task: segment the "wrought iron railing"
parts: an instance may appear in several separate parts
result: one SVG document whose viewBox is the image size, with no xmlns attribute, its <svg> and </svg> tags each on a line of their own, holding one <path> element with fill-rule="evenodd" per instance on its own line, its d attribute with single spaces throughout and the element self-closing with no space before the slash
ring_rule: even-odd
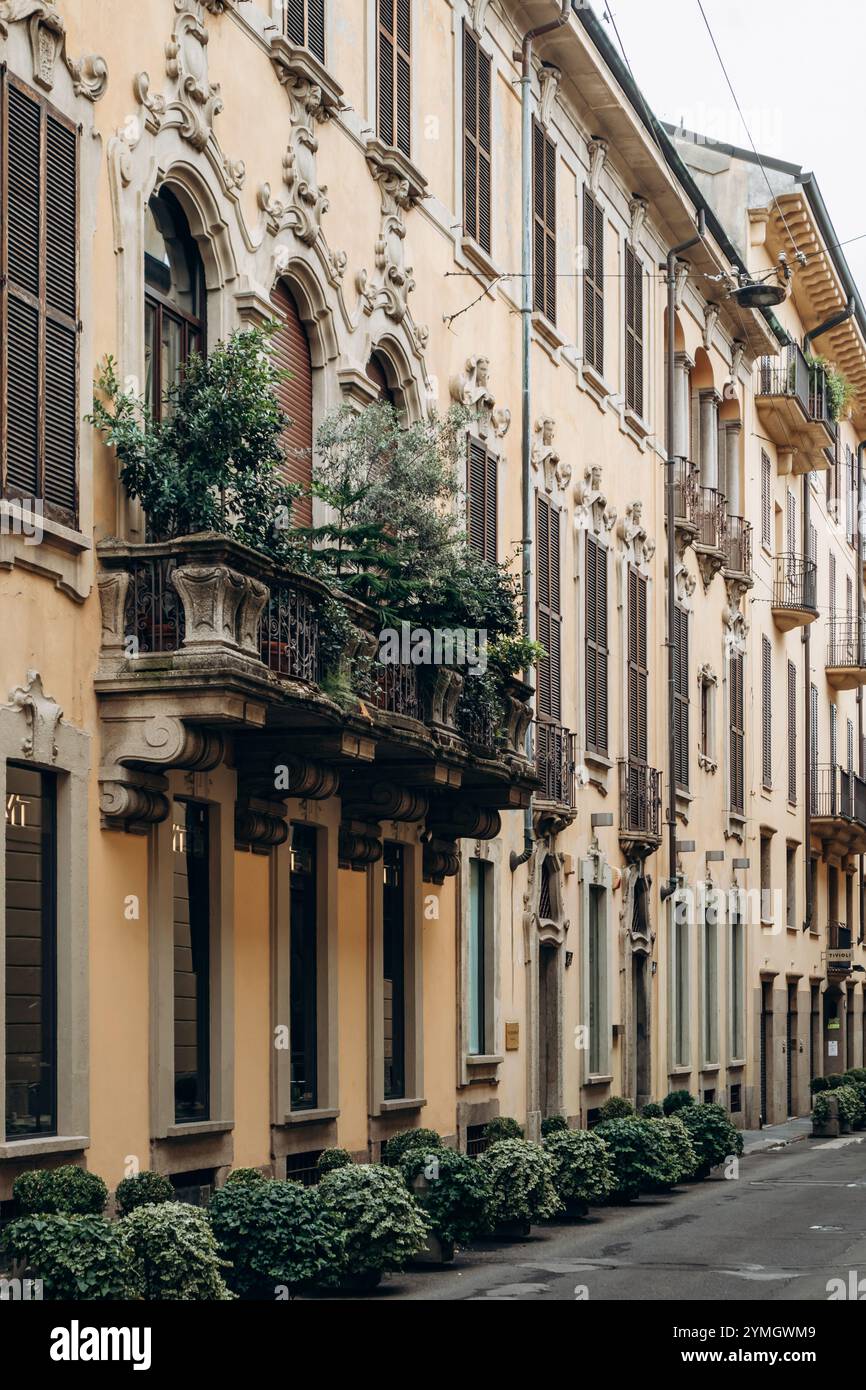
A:
<svg viewBox="0 0 866 1390">
<path fill-rule="evenodd" d="M 834 668 L 859 668 L 866 667 L 866 621 L 856 619 L 831 619 L 829 628 L 826 666 Z"/>
<path fill-rule="evenodd" d="M 376 666 L 376 679 L 372 702 L 378 709 L 397 715 L 420 720 L 423 716 L 418 681 L 418 667 L 411 665 L 389 664 Z"/>
<path fill-rule="evenodd" d="M 481 749 L 488 750 L 494 749 L 499 741 L 502 718 L 501 711 L 497 713 L 486 707 L 481 707 L 461 700 L 457 708 L 457 725 L 460 735 L 469 744 Z"/>
<path fill-rule="evenodd" d="M 796 343 L 789 343 L 778 357 L 764 356 L 759 361 L 756 373 L 756 393 L 758 397 L 775 397 L 782 396 L 794 398 L 799 402 L 805 414 L 811 416 L 811 371 L 805 355 Z"/>
<path fill-rule="evenodd" d="M 828 949 L 835 950 L 849 950 L 852 945 L 852 932 L 846 923 L 835 921 L 827 923 L 827 939 Z"/>
<path fill-rule="evenodd" d="M 726 533 L 724 545 L 726 556 L 726 568 L 731 572 L 750 576 L 752 571 L 752 527 L 743 517 L 728 515 L 726 523 Z"/>
<path fill-rule="evenodd" d="M 321 677 L 319 611 L 311 596 L 290 581 L 271 580 L 269 598 L 263 613 L 259 633 L 260 658 L 276 675 L 317 684 Z"/>
<path fill-rule="evenodd" d="M 773 592 L 773 605 L 775 609 L 817 610 L 817 566 L 813 560 L 790 552 L 786 552 L 776 556 Z"/>
<path fill-rule="evenodd" d="M 813 765 L 811 772 L 811 784 L 810 805 L 812 818 L 825 819 L 845 819 L 866 826 L 866 782 L 855 773 L 840 766 L 841 765 Z"/>
<path fill-rule="evenodd" d="M 576 805 L 575 772 L 575 735 L 571 731 L 555 724 L 538 721 L 536 725 L 536 768 L 541 784 L 538 794 L 540 799 L 573 809 Z"/>
<path fill-rule="evenodd" d="M 674 481 L 673 485 L 674 501 L 674 518 L 676 522 L 696 525 L 698 505 L 698 468 L 689 460 L 683 457 L 674 459 Z"/>
<path fill-rule="evenodd" d="M 620 764 L 620 832 L 626 834 L 635 834 L 660 841 L 661 835 L 662 775 L 660 771 L 634 759 L 621 759 Z"/>
<path fill-rule="evenodd" d="M 835 423 L 825 369 L 821 366 L 815 366 L 810 369 L 809 412 L 810 418 L 826 425 L 835 432 Z"/>
<path fill-rule="evenodd" d="M 185 633 L 185 619 L 183 605 L 177 591 L 171 582 L 171 576 L 178 563 L 174 556 L 159 556 L 130 560 L 127 569 L 129 580 L 125 601 L 124 632 L 135 644 L 130 654 L 168 653 L 176 650 L 182 645 Z"/>
<path fill-rule="evenodd" d="M 697 507 L 695 519 L 697 527 L 696 541 L 710 549 L 723 550 L 727 531 L 727 521 L 726 502 L 723 494 L 714 488 L 697 486 Z"/>
</svg>

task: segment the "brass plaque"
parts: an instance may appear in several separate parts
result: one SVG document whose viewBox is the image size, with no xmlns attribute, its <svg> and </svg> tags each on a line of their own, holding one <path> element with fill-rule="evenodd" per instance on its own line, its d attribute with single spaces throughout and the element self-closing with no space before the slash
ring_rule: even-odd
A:
<svg viewBox="0 0 866 1390">
<path fill-rule="evenodd" d="M 505 1043 L 506 1051 L 513 1051 L 519 1049 L 519 1035 L 520 1027 L 519 1022 L 506 1022 L 505 1029 Z"/>
</svg>

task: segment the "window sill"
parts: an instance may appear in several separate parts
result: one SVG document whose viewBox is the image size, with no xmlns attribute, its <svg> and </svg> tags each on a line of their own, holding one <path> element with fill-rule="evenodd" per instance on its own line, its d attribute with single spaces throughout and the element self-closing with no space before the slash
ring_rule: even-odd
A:
<svg viewBox="0 0 866 1390">
<path fill-rule="evenodd" d="M 41 574 L 54 580 L 58 588 L 80 603 L 87 598 L 91 589 L 93 576 L 92 541 L 81 532 L 48 517 L 40 518 L 38 523 L 42 532 L 41 542 L 34 543 L 35 538 L 6 530 L 21 514 L 11 502 L 0 502 L 0 569 L 11 569 L 16 566 Z"/>
<path fill-rule="evenodd" d="M 427 197 L 427 180 L 417 167 L 399 148 L 385 144 L 378 136 L 369 136 L 366 143 L 365 155 L 373 175 L 377 178 L 383 175 L 395 175 L 406 184 L 405 202 L 409 206 L 414 206 Z"/>
<path fill-rule="evenodd" d="M 165 1137 L 169 1139 L 190 1138 L 228 1132 L 234 1129 L 234 1121 L 207 1121 L 174 1124 L 167 1127 Z"/>
<path fill-rule="evenodd" d="M 299 1126 L 333 1122 L 340 1116 L 340 1108 L 322 1108 L 320 1109 L 298 1110 L 288 1112 L 284 1117 L 283 1124 L 287 1126 Z"/>
<path fill-rule="evenodd" d="M 721 1065 L 718 1063 L 704 1063 L 700 1069 L 701 1074 L 718 1074 L 721 1070 Z"/>
<path fill-rule="evenodd" d="M 671 1069 L 668 1074 L 671 1077 L 678 1077 L 690 1075 L 692 1071 L 692 1067 L 688 1064 L 680 1064 Z"/>
<path fill-rule="evenodd" d="M 426 1098 L 411 1098 L 407 1099 L 401 1098 L 382 1101 L 379 1107 L 380 1113 L 384 1114 L 397 1113 L 402 1111 L 419 1110 L 427 1104 Z"/>
<path fill-rule="evenodd" d="M 88 1148 L 91 1142 L 89 1136 L 34 1136 L 18 1140 L 10 1140 L 0 1143 L 0 1159 L 27 1158 L 51 1154 L 80 1152 Z"/>
<path fill-rule="evenodd" d="M 736 1058 L 728 1062 L 728 1070 L 741 1070 L 746 1066 L 746 1062 L 745 1058 Z"/>
<path fill-rule="evenodd" d="M 467 1054 L 465 1060 L 467 1068 L 491 1068 L 500 1065 L 504 1062 L 504 1055 L 492 1054 Z"/>
<path fill-rule="evenodd" d="M 588 766 L 596 768 L 601 771 L 609 771 L 614 765 L 613 760 L 608 756 L 600 752 L 591 750 L 584 750 L 583 756 L 583 760 Z"/>
<path fill-rule="evenodd" d="M 600 409 L 604 409 L 609 398 L 614 394 L 613 390 L 604 379 L 602 375 L 591 365 L 584 364 L 581 368 L 578 380 L 578 385 L 589 393 Z"/>
<path fill-rule="evenodd" d="M 651 426 L 642 416 L 630 408 L 626 408 L 623 417 L 624 425 L 627 431 L 633 435 L 642 443 L 651 435 Z"/>
<path fill-rule="evenodd" d="M 492 280 L 499 279 L 500 272 L 490 253 L 484 250 L 475 239 L 464 234 L 460 240 L 460 248 L 464 258 L 474 267 Z M 493 288 L 489 285 L 488 290 Z"/>
<path fill-rule="evenodd" d="M 614 1079 L 612 1074 L 591 1074 L 584 1082 L 584 1087 L 593 1087 L 612 1084 Z"/>
<path fill-rule="evenodd" d="M 561 349 L 567 341 L 565 337 L 556 327 L 541 311 L 535 310 L 531 316 L 532 327 L 536 335 L 549 350 L 555 352 Z"/>
</svg>

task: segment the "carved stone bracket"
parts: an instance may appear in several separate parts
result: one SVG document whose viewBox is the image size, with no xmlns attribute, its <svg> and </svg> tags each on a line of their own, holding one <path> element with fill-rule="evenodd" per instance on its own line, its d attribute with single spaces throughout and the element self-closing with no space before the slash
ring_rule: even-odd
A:
<svg viewBox="0 0 866 1390">
<path fill-rule="evenodd" d="M 54 85 L 57 61 L 60 56 L 72 79 L 75 95 L 96 102 L 105 93 L 108 81 L 108 70 L 104 59 L 92 53 L 75 61 L 66 52 L 66 32 L 64 20 L 56 6 L 51 0 L 0 0 L 0 37 L 7 40 L 10 26 L 15 23 L 26 23 L 33 61 L 33 80 L 42 90 L 50 92 Z"/>
<path fill-rule="evenodd" d="M 284 843 L 288 837 L 289 829 L 285 814 L 285 806 L 281 803 L 273 803 L 251 799 L 244 799 L 237 802 L 235 808 L 235 842 L 237 847 L 249 848 L 258 853 L 267 853 L 274 847 Z"/>
<path fill-rule="evenodd" d="M 599 137 L 593 137 L 587 144 L 589 159 L 589 172 L 588 183 L 589 189 L 593 196 L 597 195 L 600 184 L 600 180 L 609 146 L 607 141 Z"/>
<path fill-rule="evenodd" d="M 655 541 L 648 536 L 642 521 L 643 504 L 639 499 L 628 505 L 619 526 L 619 535 L 625 549 L 637 567 L 648 564 L 656 552 Z"/>
<path fill-rule="evenodd" d="M 585 470 L 583 479 L 576 483 L 573 492 L 575 505 L 574 516 L 574 530 L 590 530 L 594 535 L 602 538 L 612 530 L 617 518 L 617 511 L 613 506 L 609 506 L 603 489 L 602 470 L 599 465 L 594 465 Z"/>
<path fill-rule="evenodd" d="M 640 195 L 634 194 L 629 203 L 629 214 L 630 220 L 629 241 L 633 249 L 637 251 L 648 211 L 648 204 L 646 199 Z"/>
<path fill-rule="evenodd" d="M 368 302 L 368 312 L 380 306 L 393 321 L 400 323 L 407 312 L 409 294 L 415 285 L 412 268 L 406 261 L 405 242 L 406 235 L 405 214 L 427 196 L 427 183 L 420 173 L 399 151 L 385 145 L 377 138 L 367 142 L 366 159 L 372 176 L 379 186 L 381 199 L 380 230 L 375 249 L 375 266 L 379 277 L 373 285 L 367 285 L 365 276 L 363 292 Z"/>
<path fill-rule="evenodd" d="M 26 684 L 10 691 L 9 704 L 24 713 L 26 724 L 26 732 L 21 745 L 21 752 L 23 756 L 36 762 L 48 765 L 53 764 L 57 756 L 56 733 L 64 711 L 43 689 L 42 678 L 38 671 L 28 669 Z"/>
<path fill-rule="evenodd" d="M 703 342 L 705 350 L 709 353 L 716 328 L 720 313 L 720 305 L 715 303 L 707 303 L 704 313 Z"/>
<path fill-rule="evenodd" d="M 381 826 L 376 822 L 367 822 L 356 820 L 344 820 L 340 825 L 338 841 L 338 855 L 340 867 L 362 872 L 371 864 L 378 862 L 382 857 L 384 850 L 381 834 Z"/>
<path fill-rule="evenodd" d="M 308 50 L 294 49 L 282 35 L 275 35 L 271 41 L 271 58 L 278 77 L 288 96 L 291 110 L 291 135 L 283 160 L 283 181 L 289 193 L 288 202 L 272 201 L 269 185 L 265 184 L 259 189 L 259 205 L 268 214 L 271 233 L 291 228 L 302 242 L 311 246 L 318 238 L 323 214 L 328 209 L 327 188 L 318 183 L 316 125 L 329 119 L 342 106 L 342 90 Z"/>
<path fill-rule="evenodd" d="M 553 112 L 554 105 L 561 81 L 562 73 L 556 66 L 546 64 L 541 67 L 539 74 L 540 97 L 539 104 L 539 119 L 541 124 L 545 129 L 549 126 Z"/>
<path fill-rule="evenodd" d="M 441 886 L 446 877 L 453 877 L 459 872 L 460 862 L 459 841 L 463 839 L 484 840 L 495 838 L 501 831 L 501 817 L 496 809 L 476 806 L 463 801 L 450 806 L 442 801 L 432 806 L 427 818 L 427 835 L 423 850 L 423 879 Z"/>
<path fill-rule="evenodd" d="M 339 829 L 339 859 L 341 866 L 361 870 L 382 858 L 383 850 L 381 822 L 385 820 L 416 822 L 423 820 L 428 808 L 428 797 L 419 790 L 383 780 L 374 782 L 364 780 L 344 786 L 342 797 L 343 818 Z"/>
<path fill-rule="evenodd" d="M 100 809 L 104 828 L 140 829 L 165 819 L 169 812 L 167 771 L 174 768 L 208 772 L 219 763 L 223 754 L 223 739 L 219 732 L 187 724 L 180 716 L 164 713 L 141 714 L 139 705 L 133 699 L 124 709 L 113 712 L 113 717 L 104 720 L 102 736 L 102 764 L 100 770 Z"/>
<path fill-rule="evenodd" d="M 708 589 L 713 579 L 721 570 L 725 562 L 724 553 L 717 549 L 704 546 L 696 541 L 693 545 L 698 564 L 704 588 Z"/>
<path fill-rule="evenodd" d="M 555 420 L 550 416 L 544 416 L 535 422 L 535 439 L 531 452 L 532 467 L 543 476 L 545 491 L 551 495 L 556 487 L 565 488 L 570 480 L 572 471 L 571 465 L 561 459 L 553 443 L 556 429 Z"/>
<path fill-rule="evenodd" d="M 451 398 L 468 412 L 471 430 L 481 439 L 488 440 L 491 435 L 497 439 L 503 438 L 507 432 L 511 421 L 511 412 L 506 408 L 496 408 L 496 401 L 489 386 L 489 358 L 482 354 L 468 357 L 463 369 L 452 377 L 449 384 Z"/>
</svg>

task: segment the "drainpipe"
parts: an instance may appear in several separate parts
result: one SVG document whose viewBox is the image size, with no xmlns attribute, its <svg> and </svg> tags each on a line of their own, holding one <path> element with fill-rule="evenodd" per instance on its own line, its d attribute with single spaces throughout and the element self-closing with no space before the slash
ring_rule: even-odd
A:
<svg viewBox="0 0 866 1390">
<path fill-rule="evenodd" d="M 802 639 L 804 658 L 804 748 L 805 771 L 804 822 L 805 917 L 803 931 L 811 930 L 813 913 L 812 890 L 811 819 L 812 775 L 811 678 L 810 656 L 811 652 L 811 625 L 807 624 L 803 630 Z M 804 566 L 810 557 L 810 517 L 811 485 L 809 473 L 803 473 L 802 533 L 803 557 Z M 805 586 L 805 570 L 802 580 Z M 816 575 L 816 599 L 817 595 L 817 579 Z"/>
<path fill-rule="evenodd" d="M 807 352 L 814 339 L 820 336 L 845 322 L 855 314 L 856 308 L 856 302 L 853 297 L 848 300 L 846 307 L 829 318 L 817 327 L 807 332 L 804 338 L 804 347 Z"/>
<path fill-rule="evenodd" d="M 561 10 L 556 19 L 531 29 L 523 37 L 521 49 L 513 54 L 513 59 L 521 62 L 521 194 L 522 216 L 522 287 L 521 310 L 522 345 L 521 435 L 522 457 L 521 479 L 522 495 L 522 561 L 524 630 L 530 638 L 534 632 L 532 597 L 532 546 L 533 524 L 531 463 L 531 349 L 532 279 L 532 144 L 531 57 L 533 40 L 566 25 L 571 13 L 571 0 L 561 0 Z M 530 857 L 533 837 L 531 804 L 526 810 L 524 821 L 524 851 L 522 856 L 512 856 L 512 871 Z M 527 732 L 526 754 L 531 760 L 533 752 L 533 736 L 531 724 Z M 523 676 L 528 681 L 531 673 L 528 669 Z"/>
<path fill-rule="evenodd" d="M 859 443 L 857 454 L 857 515 L 856 520 L 857 614 L 858 627 L 857 638 L 859 663 L 863 662 L 862 636 L 863 620 L 863 537 L 862 533 L 863 515 L 863 466 L 866 455 L 866 439 Z M 862 944 L 866 935 L 866 922 L 863 917 L 866 912 L 866 891 L 864 887 L 864 854 L 859 855 L 859 925 L 858 944 Z M 861 778 L 866 776 L 863 754 L 863 687 L 858 687 L 857 695 L 858 715 L 858 765 Z"/>
<path fill-rule="evenodd" d="M 700 208 L 697 221 L 698 234 L 670 249 L 667 260 L 666 436 L 665 507 L 667 530 L 667 596 L 668 702 L 668 803 L 669 879 L 660 888 L 661 901 L 667 900 L 677 889 L 676 863 L 676 796 L 674 723 L 676 671 L 675 618 L 675 583 L 676 561 L 675 538 L 675 431 L 676 273 L 678 257 L 701 240 L 705 232 L 705 211 Z"/>
</svg>

